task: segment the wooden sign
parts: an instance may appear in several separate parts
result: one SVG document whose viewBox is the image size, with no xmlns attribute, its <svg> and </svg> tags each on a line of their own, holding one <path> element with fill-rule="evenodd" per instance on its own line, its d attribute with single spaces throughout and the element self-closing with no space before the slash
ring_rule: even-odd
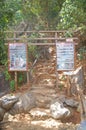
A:
<svg viewBox="0 0 86 130">
<path fill-rule="evenodd" d="M 57 59 L 57 70 L 60 71 L 74 70 L 74 58 L 75 52 L 74 54 L 75 48 L 75 46 L 73 42 L 67 43 L 69 42 L 59 42 L 61 43 L 56 43 L 56 47 Z"/>
<path fill-rule="evenodd" d="M 9 62 L 8 67 L 9 67 L 9 71 L 27 71 L 28 67 L 27 58 L 27 45 L 24 43 L 9 43 L 8 48 L 8 56 L 9 60 L 8 58 Z"/>
</svg>

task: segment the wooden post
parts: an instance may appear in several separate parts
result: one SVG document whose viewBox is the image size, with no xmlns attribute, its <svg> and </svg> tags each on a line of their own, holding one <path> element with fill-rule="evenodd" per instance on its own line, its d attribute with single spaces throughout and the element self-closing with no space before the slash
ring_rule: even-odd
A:
<svg viewBox="0 0 86 130">
<path fill-rule="evenodd" d="M 18 88 L 17 79 L 17 71 L 15 71 L 15 92 Z"/>
<path fill-rule="evenodd" d="M 25 32 L 25 41 L 24 41 L 27 45 L 27 65 L 28 63 L 28 50 L 27 37 L 27 32 Z M 29 84 L 29 76 L 28 69 L 27 70 L 26 74 L 27 76 L 27 84 Z M 27 67 L 28 68 L 28 64 Z"/>
<path fill-rule="evenodd" d="M 70 79 L 69 75 L 65 76 L 67 77 L 67 95 L 70 96 L 71 96 L 70 88 L 71 86 L 70 87 L 71 83 L 70 85 Z"/>
<path fill-rule="evenodd" d="M 77 87 L 78 96 L 80 105 L 80 111 L 81 117 L 81 121 L 85 121 L 86 119 L 86 101 L 84 93 L 83 95 L 83 90 L 81 90 L 79 85 L 75 86 Z"/>
<path fill-rule="evenodd" d="M 56 56 L 56 88 L 58 88 L 59 76 L 58 77 L 57 65 L 57 53 Z M 55 38 L 57 38 L 57 32 L 55 32 Z M 55 40 L 55 43 L 57 43 L 57 40 Z M 56 50 L 56 52 L 57 52 L 57 51 Z"/>
<path fill-rule="evenodd" d="M 18 81 L 17 76 L 17 71 L 15 71 L 15 92 L 18 88 L 18 87 L 17 81 L 18 83 L 17 79 Z M 14 44 L 16 41 L 15 42 L 16 37 L 16 33 L 14 31 Z"/>
<path fill-rule="evenodd" d="M 27 84 L 29 84 L 29 74 L 27 70 Z"/>
</svg>

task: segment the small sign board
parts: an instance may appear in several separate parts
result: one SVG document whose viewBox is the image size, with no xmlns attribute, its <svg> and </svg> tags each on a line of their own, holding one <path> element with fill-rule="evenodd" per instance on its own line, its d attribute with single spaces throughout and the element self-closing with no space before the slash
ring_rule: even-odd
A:
<svg viewBox="0 0 86 130">
<path fill-rule="evenodd" d="M 27 45 L 24 43 L 9 43 L 8 48 L 8 57 L 9 65 L 8 63 L 9 71 L 27 71 L 28 67 L 27 58 Z"/>
<path fill-rule="evenodd" d="M 56 43 L 56 47 L 57 59 L 57 70 L 60 71 L 68 71 L 66 70 L 70 71 L 68 70 L 74 70 L 74 59 L 75 51 L 74 53 L 75 49 L 75 46 L 73 42 L 67 43 L 69 42 L 59 42 L 61 43 Z"/>
</svg>

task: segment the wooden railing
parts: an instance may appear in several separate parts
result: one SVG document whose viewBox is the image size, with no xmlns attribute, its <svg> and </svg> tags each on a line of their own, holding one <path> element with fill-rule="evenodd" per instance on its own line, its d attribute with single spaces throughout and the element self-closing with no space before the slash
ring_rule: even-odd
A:
<svg viewBox="0 0 86 130">
<path fill-rule="evenodd" d="M 12 31 L 14 32 L 10 31 L 7 31 L 5 32 L 6 36 L 5 34 L 6 38 L 5 40 L 6 44 L 7 44 L 11 42 L 11 43 L 16 42 L 25 42 L 29 45 L 56 45 L 54 44 L 58 41 L 59 42 L 66 41 L 66 35 L 67 31 L 28 31 L 24 32 L 18 31 Z M 77 44 L 78 38 L 74 37 L 72 37 L 73 40 L 75 44 Z"/>
</svg>

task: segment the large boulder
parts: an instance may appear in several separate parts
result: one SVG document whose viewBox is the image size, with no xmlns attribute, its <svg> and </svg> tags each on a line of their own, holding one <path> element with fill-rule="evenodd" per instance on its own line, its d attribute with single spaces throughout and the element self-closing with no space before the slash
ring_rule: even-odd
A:
<svg viewBox="0 0 86 130">
<path fill-rule="evenodd" d="M 34 108 L 36 105 L 36 99 L 33 94 L 29 92 L 24 92 L 26 93 L 18 93 L 13 95 L 9 94 L 8 94 L 4 96 L 0 99 L 0 121 L 2 121 L 5 114 L 7 112 L 13 115 L 21 113 L 28 113 L 30 109 Z"/>
<path fill-rule="evenodd" d="M 2 121 L 5 113 L 6 113 L 5 109 L 4 109 L 0 107 L 0 121 Z"/>
<path fill-rule="evenodd" d="M 60 119 L 64 118 L 69 117 L 70 113 L 69 109 L 66 108 L 62 105 L 64 104 L 58 101 L 55 102 L 50 105 L 50 108 L 51 116 L 56 119 Z"/>
<path fill-rule="evenodd" d="M 79 102 L 71 98 L 69 99 L 65 99 L 65 101 L 64 101 L 68 106 L 72 107 L 76 107 L 76 109 L 79 105 Z"/>
<path fill-rule="evenodd" d="M 17 101 L 9 111 L 9 113 L 13 115 L 21 113 L 28 113 L 29 111 L 30 110 L 35 107 L 36 107 L 36 99 L 32 93 L 28 92 L 27 92 L 23 94 L 18 94 L 15 96 L 19 98 L 18 103 Z"/>
<path fill-rule="evenodd" d="M 82 66 L 79 67 L 75 70 L 73 71 L 65 72 L 62 74 L 69 76 L 70 78 L 69 77 L 70 81 L 71 84 L 69 85 L 71 85 L 70 90 L 71 94 L 74 95 L 78 95 L 77 88 L 78 85 L 79 87 L 79 88 L 83 90 L 84 88 L 84 83 L 83 70 Z"/>
<path fill-rule="evenodd" d="M 13 96 L 12 97 L 9 93 L 8 95 L 4 96 L 1 98 L 0 99 L 0 121 L 2 121 L 6 112 L 12 108 L 12 107 L 15 103 L 16 102 L 19 100 Z"/>
<path fill-rule="evenodd" d="M 14 104 L 18 101 L 18 98 L 14 96 L 10 95 L 12 94 L 7 94 L 7 95 L 2 97 L 0 100 L 0 106 L 7 111 L 11 109 Z"/>
</svg>

